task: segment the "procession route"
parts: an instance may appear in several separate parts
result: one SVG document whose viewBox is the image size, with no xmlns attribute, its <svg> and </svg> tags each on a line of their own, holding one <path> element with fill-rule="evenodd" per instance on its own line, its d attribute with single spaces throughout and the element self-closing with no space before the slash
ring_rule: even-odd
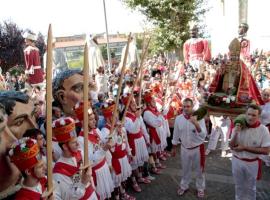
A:
<svg viewBox="0 0 270 200">
<path fill-rule="evenodd" d="M 181 172 L 180 153 L 178 152 L 177 156 L 168 159 L 167 161 L 163 162 L 167 167 L 165 170 L 163 170 L 161 175 L 156 175 L 156 180 L 152 181 L 152 183 L 148 185 L 140 185 L 142 189 L 142 193 L 131 193 L 139 200 L 174 200 L 178 199 L 189 200 L 197 200 L 195 182 L 195 174 L 193 174 L 192 182 L 191 182 L 189 190 L 182 197 L 178 196 L 176 192 L 179 185 Z M 220 155 L 220 150 L 217 150 L 206 157 L 206 171 L 205 175 L 206 179 L 206 185 L 205 198 L 203 199 L 210 200 L 234 200 L 234 183 L 231 171 L 231 163 L 230 158 L 222 158 Z M 257 182 L 257 200 L 270 200 L 270 189 L 269 191 L 270 183 L 270 168 L 263 165 L 263 179 Z"/>
</svg>

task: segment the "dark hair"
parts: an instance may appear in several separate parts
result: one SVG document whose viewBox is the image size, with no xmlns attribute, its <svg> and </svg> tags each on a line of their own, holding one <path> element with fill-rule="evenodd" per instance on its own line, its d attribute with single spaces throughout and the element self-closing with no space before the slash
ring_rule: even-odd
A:
<svg viewBox="0 0 270 200">
<path fill-rule="evenodd" d="M 9 115 L 11 115 L 13 111 L 14 106 L 16 105 L 16 101 L 22 103 L 27 104 L 29 101 L 29 96 L 27 94 L 17 91 L 1 91 L 0 94 L 0 103 L 4 106 L 5 110 L 5 112 Z"/>
<path fill-rule="evenodd" d="M 183 100 L 183 104 L 184 103 L 190 102 L 192 106 L 193 104 L 193 100 L 190 98 L 186 98 Z"/>
<path fill-rule="evenodd" d="M 39 135 L 43 135 L 40 129 L 32 128 L 34 129 L 28 129 L 23 135 L 23 137 L 29 137 L 33 139 L 37 139 L 38 134 Z"/>
<path fill-rule="evenodd" d="M 53 93 L 54 99 L 53 106 L 62 108 L 62 106 L 58 99 L 57 95 L 55 95 L 58 90 L 63 89 L 63 82 L 70 77 L 76 74 L 83 75 L 83 72 L 81 70 L 77 69 L 69 69 L 62 71 L 57 74 L 57 75 L 53 80 Z"/>
<path fill-rule="evenodd" d="M 249 104 L 251 105 L 248 105 L 247 109 L 251 109 L 249 108 L 256 110 L 258 110 L 259 114 L 260 115 L 262 111 L 260 107 L 258 105 L 254 104 Z"/>
</svg>

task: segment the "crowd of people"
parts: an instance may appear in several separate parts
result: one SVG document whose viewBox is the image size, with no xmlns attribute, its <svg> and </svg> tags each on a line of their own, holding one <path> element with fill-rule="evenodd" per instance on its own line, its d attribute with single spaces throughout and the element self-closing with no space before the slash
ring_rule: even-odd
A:
<svg viewBox="0 0 270 200">
<path fill-rule="evenodd" d="M 191 33 L 192 38 L 184 46 L 184 61 L 169 60 L 162 54 L 146 59 L 141 74 L 138 66 L 128 66 L 123 75 L 116 69 L 108 69 L 104 66 L 97 67 L 96 72 L 91 75 L 89 84 L 88 121 L 88 158 L 91 164 L 84 167 L 84 111 L 86 106 L 83 101 L 83 72 L 78 69 L 59 70 L 54 76 L 52 86 L 53 100 L 52 104 L 53 160 L 53 199 L 119 199 L 128 200 L 137 199 L 127 192 L 130 188 L 137 192 L 143 192 L 141 184 L 152 184 L 165 167 L 166 160 L 176 155 L 177 144 L 181 144 L 181 162 L 183 174 L 177 192 L 181 197 L 188 190 L 193 169 L 196 173 L 197 198 L 204 198 L 206 189 L 205 172 L 205 158 L 211 151 L 216 149 L 219 137 L 221 137 L 221 156 L 227 157 L 229 148 L 232 152 L 232 171 L 235 182 L 236 199 L 256 199 L 256 180 L 261 160 L 270 165 L 269 153 L 270 143 L 269 127 L 270 123 L 270 90 L 269 86 L 270 76 L 270 55 L 255 55 L 243 60 L 234 60 L 235 46 L 239 48 L 240 42 L 235 42 L 228 55 L 211 58 L 207 41 L 197 38 L 197 28 L 192 28 Z M 31 65 L 26 71 L 27 78 L 22 75 L 17 76 L 1 75 L 2 91 L 0 91 L 0 183 L 0 199 L 33 199 L 50 198 L 51 193 L 46 194 L 46 164 L 48 160 L 46 153 L 46 99 L 45 86 L 35 75 L 35 70 L 39 71 L 37 76 L 41 75 L 40 66 Z M 247 74 L 254 74 L 255 88 L 251 96 L 258 91 L 262 94 L 262 103 L 260 107 L 253 102 L 247 106 L 245 115 L 238 117 L 234 120 L 226 112 L 219 116 L 209 115 L 201 109 L 209 100 L 210 96 L 220 88 L 226 92 L 225 103 L 231 105 L 244 89 L 244 75 L 245 65 L 249 71 Z M 25 53 L 29 56 L 35 48 L 31 46 Z M 206 137 L 210 137 L 206 150 L 204 143 Z M 230 91 L 238 87 L 237 95 Z M 120 102 L 116 97 L 120 90 Z M 121 75 L 125 78 L 121 84 Z M 245 101 L 239 97 L 239 102 Z"/>
</svg>

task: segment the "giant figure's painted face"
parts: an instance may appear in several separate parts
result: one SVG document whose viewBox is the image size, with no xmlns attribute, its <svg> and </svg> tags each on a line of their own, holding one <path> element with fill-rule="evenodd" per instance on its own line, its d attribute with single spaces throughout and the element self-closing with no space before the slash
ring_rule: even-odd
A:
<svg viewBox="0 0 270 200">
<path fill-rule="evenodd" d="M 36 109 L 33 102 L 30 99 L 29 102 L 27 104 L 19 102 L 16 102 L 16 104 L 13 108 L 13 112 L 8 116 L 8 119 L 7 124 L 9 129 L 14 136 L 19 139 L 20 138 L 21 138 L 26 131 L 26 130 L 34 128 L 37 126 L 36 121 L 35 115 Z"/>
</svg>

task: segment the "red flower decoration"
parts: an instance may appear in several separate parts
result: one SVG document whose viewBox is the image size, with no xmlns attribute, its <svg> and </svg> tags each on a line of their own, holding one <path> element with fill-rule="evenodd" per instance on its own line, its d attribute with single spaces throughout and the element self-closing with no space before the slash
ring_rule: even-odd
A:
<svg viewBox="0 0 270 200">
<path fill-rule="evenodd" d="M 26 147 L 31 148 L 34 144 L 34 142 L 30 139 L 26 141 Z"/>
<path fill-rule="evenodd" d="M 17 145 L 14 150 L 14 153 L 20 153 L 21 150 L 20 145 Z"/>
</svg>

